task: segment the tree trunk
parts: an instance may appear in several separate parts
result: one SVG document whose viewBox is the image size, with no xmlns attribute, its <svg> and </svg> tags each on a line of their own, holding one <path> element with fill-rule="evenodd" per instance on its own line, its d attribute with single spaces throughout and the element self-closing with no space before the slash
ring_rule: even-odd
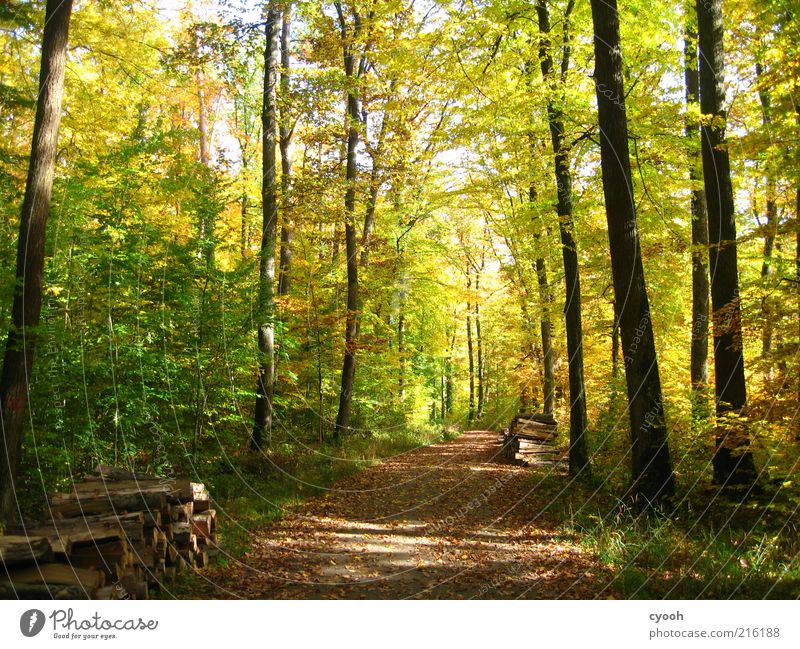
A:
<svg viewBox="0 0 800 649">
<path fill-rule="evenodd" d="M 701 109 L 704 119 L 701 129 L 703 169 L 708 210 L 710 255 L 712 312 L 714 347 L 717 429 L 716 448 L 713 459 L 715 483 L 723 485 L 752 485 L 757 477 L 750 446 L 749 432 L 743 420 L 737 417 L 746 406 L 746 390 L 742 344 L 742 331 L 733 194 L 731 182 L 729 156 L 725 139 L 723 32 L 721 0 L 698 0 L 696 4 L 698 20 L 700 56 L 700 87 Z"/>
<path fill-rule="evenodd" d="M 359 138 L 359 118 L 358 91 L 355 85 L 355 59 L 344 16 L 339 3 L 336 3 L 341 26 L 345 75 L 348 82 L 346 109 L 347 136 L 345 212 L 345 237 L 347 260 L 347 309 L 345 333 L 345 347 L 342 371 L 339 404 L 333 437 L 336 442 L 340 441 L 341 434 L 349 428 L 350 413 L 355 376 L 355 360 L 358 326 L 359 291 L 358 282 L 358 246 L 355 221 L 356 180 L 357 176 L 356 155 Z M 361 21 L 356 15 L 356 32 Z"/>
<path fill-rule="evenodd" d="M 581 292 L 577 248 L 574 233 L 571 172 L 569 166 L 569 147 L 564 141 L 563 115 L 552 94 L 548 100 L 547 111 L 554 159 L 557 194 L 557 211 L 565 276 L 566 301 L 564 310 L 566 323 L 570 400 L 570 435 L 569 468 L 571 475 L 576 475 L 589 468 L 589 458 L 586 436 L 587 422 L 582 341 Z M 540 43 L 540 64 L 543 77 L 551 86 L 551 92 L 555 89 L 550 38 L 550 21 L 546 1 L 540 0 L 537 5 L 539 28 L 542 35 Z M 567 50 L 562 61 L 562 71 L 566 71 L 569 63 Z"/>
<path fill-rule="evenodd" d="M 453 403 L 453 386 L 452 365 L 452 361 L 455 345 L 455 328 L 453 328 L 453 332 L 450 338 L 450 343 L 447 357 L 445 363 L 445 413 L 448 414 L 452 411 Z"/>
<path fill-rule="evenodd" d="M 761 273 L 763 294 L 761 301 L 762 321 L 762 358 L 767 358 L 772 350 L 772 339 L 773 333 L 771 304 L 768 295 L 770 288 L 767 283 L 768 277 L 773 273 L 772 257 L 778 226 L 778 216 L 777 212 L 775 171 L 771 160 L 767 160 L 767 164 L 765 172 L 766 180 L 766 219 L 763 248 L 763 259 Z M 768 133 L 771 126 L 770 107 L 770 92 L 761 85 L 764 70 L 761 64 L 756 63 L 756 75 L 759 86 L 759 95 L 762 111 L 762 123 Z M 772 363 L 769 363 L 767 371 L 768 379 L 772 378 Z"/>
<path fill-rule="evenodd" d="M 475 337 L 477 356 L 477 408 L 476 416 L 479 421 L 483 416 L 485 396 L 484 375 L 483 345 L 481 331 L 480 308 L 479 299 L 477 295 L 474 310 L 475 328 Z M 475 288 L 477 293 L 479 289 L 480 274 L 476 272 Z"/>
<path fill-rule="evenodd" d="M 707 405 L 708 359 L 709 294 L 708 249 L 708 220 L 705 193 L 697 184 L 702 180 L 700 172 L 699 126 L 687 112 L 685 131 L 687 145 L 690 183 L 692 187 L 690 208 L 692 244 L 692 327 L 690 349 L 690 379 L 693 392 L 693 409 L 696 416 L 705 418 Z M 699 102 L 699 81 L 696 26 L 687 24 L 684 40 L 685 97 L 688 110 Z"/>
<path fill-rule="evenodd" d="M 547 276 L 546 264 L 542 256 L 538 253 L 535 263 L 539 290 L 540 304 L 542 312 L 540 323 L 543 357 L 543 390 L 544 412 L 551 415 L 554 411 L 554 364 L 552 344 L 552 324 L 550 318 L 550 307 L 551 299 Z M 531 185 L 530 192 L 531 203 L 535 202 L 536 196 L 535 189 Z M 538 243 L 540 239 L 540 235 L 536 233 L 535 237 Z"/>
<path fill-rule="evenodd" d="M 468 356 L 469 380 L 469 399 L 468 422 L 471 423 L 475 420 L 475 372 L 473 347 L 472 324 L 471 320 L 472 306 L 470 302 L 467 302 L 466 317 Z M 471 288 L 471 279 L 468 274 L 467 287 L 469 291 Z"/>
<path fill-rule="evenodd" d="M 262 194 L 263 214 L 258 295 L 258 329 L 259 371 L 253 430 L 251 445 L 253 449 L 259 450 L 266 435 L 268 443 L 271 435 L 273 410 L 274 372 L 275 295 L 274 291 L 276 239 L 277 235 L 276 146 L 277 123 L 276 116 L 276 88 L 278 59 L 279 13 L 271 4 L 267 14 L 266 31 L 264 86 L 262 110 L 263 152 Z"/>
<path fill-rule="evenodd" d="M 627 118 L 625 110 L 621 44 L 616 0 L 591 0 L 594 31 L 595 59 L 595 79 L 601 140 L 601 166 L 607 217 L 615 300 L 618 305 L 621 339 L 624 354 L 631 429 L 632 480 L 629 492 L 638 506 L 648 507 L 674 494 L 674 478 L 669 453 L 662 395 L 649 306 L 641 256 L 629 156 Z"/>
<path fill-rule="evenodd" d="M 405 318 L 402 312 L 402 305 L 401 312 L 398 318 L 397 328 L 398 342 L 399 369 L 398 382 L 398 392 L 400 403 L 405 400 L 406 367 L 405 350 Z"/>
<path fill-rule="evenodd" d="M 282 216 L 278 292 L 279 297 L 288 295 L 290 284 L 290 274 L 292 258 L 292 242 L 293 234 L 291 214 L 291 198 L 292 166 L 291 151 L 292 129 L 290 123 L 289 98 L 290 84 L 290 64 L 291 2 L 284 8 L 280 41 L 281 41 L 280 106 L 279 143 L 281 157 L 281 206 Z"/>
<path fill-rule="evenodd" d="M 47 218 L 50 206 L 62 102 L 69 24 L 73 0 L 48 0 L 45 14 L 37 104 L 28 174 L 20 221 L 16 263 L 16 277 L 11 320 L 0 381 L 0 424 L 4 440 L 0 447 L 0 519 L 13 520 L 17 515 L 16 477 L 20 462 L 24 426 L 27 419 L 29 386 L 36 344 L 35 330 L 40 318 Z"/>
</svg>

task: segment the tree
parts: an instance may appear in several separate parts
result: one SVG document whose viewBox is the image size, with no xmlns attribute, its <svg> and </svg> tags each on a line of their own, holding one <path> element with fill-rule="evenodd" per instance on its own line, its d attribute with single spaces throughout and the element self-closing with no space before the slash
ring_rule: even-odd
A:
<svg viewBox="0 0 800 649">
<path fill-rule="evenodd" d="M 280 15 L 272 1 L 267 12 L 264 80 L 262 112 L 263 146 L 263 165 L 262 188 L 263 218 L 259 267 L 258 298 L 258 332 L 259 370 L 251 447 L 260 450 L 265 435 L 270 437 L 272 428 L 274 387 L 275 335 L 275 261 L 278 205 L 277 198 L 276 147 L 277 126 L 276 111 L 276 87 L 277 81 L 279 25 Z"/>
<path fill-rule="evenodd" d="M 713 458 L 714 482 L 721 485 L 752 485 L 757 477 L 746 424 L 739 418 L 746 405 L 746 388 L 742 342 L 741 306 L 739 290 L 735 216 L 729 154 L 725 139 L 724 78 L 722 0 L 696 0 L 700 63 L 699 68 L 701 109 L 703 116 L 701 129 L 703 172 L 708 209 L 710 282 L 711 290 L 717 424 L 716 447 Z"/>
<path fill-rule="evenodd" d="M 0 423 L 3 435 L 3 444 L 0 448 L 0 517 L 6 521 L 17 517 L 16 478 L 21 453 L 24 427 L 27 419 L 28 396 L 36 344 L 36 333 L 41 311 L 46 229 L 50 205 L 61 115 L 69 26 L 73 0 L 48 0 L 45 13 L 39 80 L 39 88 L 27 180 L 21 213 L 16 262 L 16 281 L 12 310 L 12 324 L 7 338 L 0 387 Z"/>
<path fill-rule="evenodd" d="M 650 506 L 674 494 L 674 479 L 669 452 L 662 394 L 649 305 L 642 262 L 630 165 L 619 18 L 616 0 L 590 0 L 594 27 L 595 79 L 600 132 L 601 164 L 615 298 L 619 313 L 619 323 L 624 354 L 631 432 L 632 481 L 628 492 L 639 506 Z"/>
<path fill-rule="evenodd" d="M 570 411 L 570 473 L 575 475 L 589 468 L 589 461 L 586 434 L 587 422 L 583 354 L 583 328 L 581 314 L 581 292 L 577 245 L 574 235 L 572 192 L 572 178 L 569 160 L 570 148 L 565 139 L 563 112 L 557 102 L 558 93 L 563 97 L 571 51 L 568 21 L 575 2 L 570 0 L 565 10 L 565 41 L 560 64 L 560 79 L 553 71 L 552 44 L 550 40 L 550 19 L 546 0 L 538 0 L 537 10 L 540 39 L 539 57 L 542 75 L 548 87 L 547 114 L 552 146 L 557 194 L 557 212 L 565 276 L 566 302 L 564 309 L 566 324 L 569 377 Z"/>
<path fill-rule="evenodd" d="M 291 2 L 283 10 L 283 16 L 280 40 L 281 66 L 280 79 L 280 110 L 279 143 L 281 155 L 281 197 L 282 213 L 280 258 L 278 288 L 278 296 L 285 296 L 289 293 L 292 252 L 291 188 L 292 176 L 291 142 L 294 128 L 291 123 L 290 104 L 290 79 L 291 57 L 290 47 L 291 35 Z"/>
<path fill-rule="evenodd" d="M 353 9 L 353 26 L 349 26 L 341 2 L 335 2 L 340 30 L 344 70 L 347 82 L 346 99 L 346 118 L 347 132 L 345 210 L 345 243 L 347 259 L 347 310 L 345 330 L 345 345 L 339 397 L 339 404 L 333 437 L 338 442 L 342 433 L 349 429 L 350 414 L 355 377 L 355 362 L 358 331 L 359 288 L 358 281 L 358 246 L 355 222 L 357 168 L 356 158 L 359 136 L 360 116 L 358 82 L 367 70 L 368 60 L 365 52 L 361 57 L 356 55 L 357 41 L 362 32 L 362 17 L 357 8 Z"/>
<path fill-rule="evenodd" d="M 696 414 L 703 414 L 705 410 L 705 392 L 708 382 L 709 276 L 707 260 L 708 254 L 708 219 L 704 191 L 696 185 L 701 181 L 697 143 L 699 134 L 699 126 L 692 114 L 699 100 L 699 82 L 696 21 L 687 16 L 687 23 L 684 36 L 684 66 L 687 115 L 684 133 L 687 141 L 690 183 L 692 184 L 690 205 L 692 245 L 692 327 L 690 353 L 690 377 Z"/>
</svg>

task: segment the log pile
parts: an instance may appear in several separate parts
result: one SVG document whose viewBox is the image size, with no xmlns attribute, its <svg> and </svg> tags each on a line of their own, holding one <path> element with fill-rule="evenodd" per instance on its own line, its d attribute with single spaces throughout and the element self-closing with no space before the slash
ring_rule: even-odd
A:
<svg viewBox="0 0 800 649">
<path fill-rule="evenodd" d="M 552 414 L 530 413 L 520 413 L 513 418 L 508 428 L 502 431 L 500 441 L 503 445 L 503 455 L 508 461 L 529 464 L 532 460 L 555 459 L 561 452 L 554 445 L 557 435 L 557 424 Z"/>
<path fill-rule="evenodd" d="M 212 507 L 212 501 L 203 484 L 184 479 L 169 479 L 127 472 L 121 469 L 101 465 L 81 482 L 74 483 L 70 491 L 48 494 L 51 520 L 35 523 L 29 522 L 9 528 L 0 539 L 0 599 L 146 599 L 150 589 L 172 581 L 177 573 L 183 570 L 205 567 L 216 552 L 216 512 Z"/>
</svg>

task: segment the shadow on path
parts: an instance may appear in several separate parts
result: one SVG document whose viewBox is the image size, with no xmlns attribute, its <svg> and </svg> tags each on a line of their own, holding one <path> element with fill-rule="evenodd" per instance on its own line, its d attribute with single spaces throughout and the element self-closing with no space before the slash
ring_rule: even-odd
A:
<svg viewBox="0 0 800 649">
<path fill-rule="evenodd" d="M 610 597 L 616 593 L 602 588 L 612 579 L 609 571 L 572 540 L 558 537 L 555 522 L 542 515 L 548 501 L 535 490 L 536 476 L 532 469 L 509 465 L 502 460 L 496 432 L 471 430 L 455 440 L 423 448 L 392 458 L 336 483 L 327 495 L 302 503 L 274 525 L 251 532 L 251 549 L 239 565 L 210 571 L 206 576 L 216 587 L 213 597 L 316 599 L 466 599 L 527 598 L 538 599 Z M 555 465 L 537 471 L 563 471 Z"/>
</svg>

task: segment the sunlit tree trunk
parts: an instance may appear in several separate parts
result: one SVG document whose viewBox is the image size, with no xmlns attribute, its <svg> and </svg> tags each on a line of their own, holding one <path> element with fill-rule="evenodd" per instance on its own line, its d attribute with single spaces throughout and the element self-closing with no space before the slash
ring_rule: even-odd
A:
<svg viewBox="0 0 800 649">
<path fill-rule="evenodd" d="M 713 459 L 714 481 L 722 485 L 752 485 L 757 477 L 750 447 L 749 431 L 743 418 L 739 417 L 746 405 L 746 385 L 745 381 L 734 206 L 729 157 L 725 136 L 723 37 L 722 0 L 697 0 L 697 9 L 700 57 L 700 88 L 701 110 L 704 117 L 701 129 L 702 152 L 705 190 L 708 205 L 712 314 L 714 349 L 717 424 L 716 448 Z"/>
<path fill-rule="evenodd" d="M 35 329 L 39 323 L 41 309 L 46 230 L 51 198 L 63 94 L 69 25 L 73 2 L 69 0 L 47 0 L 42 44 L 38 94 L 27 180 L 21 213 L 16 263 L 16 282 L 13 300 L 11 325 L 6 344 L 0 386 L 0 424 L 4 441 L 0 447 L 0 518 L 7 521 L 17 518 L 16 478 L 21 457 L 23 433 L 28 414 L 28 395 L 36 343 Z"/>
<path fill-rule="evenodd" d="M 641 256 L 629 155 L 627 119 L 623 83 L 623 62 L 616 0 L 591 0 L 594 30 L 595 80 L 600 131 L 602 177 L 607 217 L 615 300 L 618 306 L 630 414 L 632 479 L 629 492 L 639 507 L 646 507 L 674 494 L 674 480 L 668 446 L 662 394 L 651 319 Z"/>
<path fill-rule="evenodd" d="M 277 229 L 276 154 L 277 121 L 276 116 L 276 90 L 278 59 L 278 43 L 280 15 L 272 3 L 267 13 L 266 32 L 264 85 L 262 110 L 263 148 L 262 198 L 263 206 L 263 219 L 260 257 L 257 313 L 258 331 L 259 370 L 251 447 L 260 450 L 266 435 L 268 443 L 271 435 L 273 412 L 274 378 L 275 294 L 275 260 Z"/>
<path fill-rule="evenodd" d="M 290 275 L 292 259 L 292 249 L 293 229 L 291 209 L 292 160 L 291 151 L 292 130 L 289 104 L 290 100 L 290 66 L 291 2 L 284 8 L 280 40 L 281 60 L 280 83 L 280 110 L 279 143 L 281 158 L 281 210 L 282 214 L 280 256 L 278 287 L 278 296 L 288 296 L 290 285 Z"/>
</svg>

